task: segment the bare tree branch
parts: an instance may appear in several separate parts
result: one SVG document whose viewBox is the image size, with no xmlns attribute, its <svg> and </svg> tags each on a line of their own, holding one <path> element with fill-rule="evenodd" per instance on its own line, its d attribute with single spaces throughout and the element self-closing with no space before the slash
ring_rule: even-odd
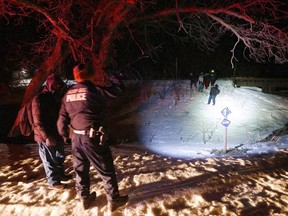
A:
<svg viewBox="0 0 288 216">
<path fill-rule="evenodd" d="M 45 32 L 37 43 L 31 43 L 34 53 L 43 54 L 45 60 L 53 56 L 58 39 L 63 39 L 62 49 L 71 54 L 76 61 L 84 62 L 87 57 L 93 60 L 99 81 L 104 84 L 107 77 L 103 68 L 112 64 L 114 55 L 114 41 L 123 39 L 122 35 L 126 33 L 139 48 L 140 57 L 135 56 L 134 59 L 139 59 L 143 56 L 158 56 L 159 42 L 147 41 L 147 35 L 156 30 L 165 33 L 181 43 L 192 41 L 197 44 L 199 48 L 206 50 L 213 50 L 219 43 L 223 35 L 229 33 L 235 37 L 235 44 L 231 48 L 231 65 L 236 60 L 235 51 L 243 46 L 245 47 L 245 56 L 258 62 L 273 61 L 277 63 L 284 63 L 288 62 L 287 53 L 288 42 L 286 25 L 288 2 L 279 0 L 209 0 L 205 1 L 199 0 L 192 1 L 184 0 L 121 0 L 117 1 L 111 0 L 61 0 L 57 1 L 41 0 L 0 0 L 0 16 L 9 22 L 12 17 L 18 17 L 19 23 L 23 22 L 25 17 L 32 17 L 39 22 L 39 32 Z"/>
</svg>

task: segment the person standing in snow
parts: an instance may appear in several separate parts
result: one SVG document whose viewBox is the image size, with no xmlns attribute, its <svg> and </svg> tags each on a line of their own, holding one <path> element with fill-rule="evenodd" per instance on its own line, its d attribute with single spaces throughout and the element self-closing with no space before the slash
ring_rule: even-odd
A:
<svg viewBox="0 0 288 216">
<path fill-rule="evenodd" d="M 189 73 L 190 85 L 190 89 L 194 88 L 192 87 L 194 86 L 196 90 L 196 87 L 197 79 L 192 72 Z"/>
<path fill-rule="evenodd" d="M 204 86 L 204 77 L 202 72 L 201 72 L 198 78 L 198 90 L 199 92 L 203 92 Z"/>
<path fill-rule="evenodd" d="M 214 106 L 216 102 L 216 100 L 215 102 L 216 97 L 220 92 L 218 84 L 215 84 L 217 85 L 211 87 L 208 100 L 208 104 L 212 103 L 211 102 L 212 99 L 213 104 Z"/>
<path fill-rule="evenodd" d="M 210 73 L 210 80 L 211 86 L 214 86 L 217 78 L 216 76 L 216 72 L 212 69 L 212 71 L 211 69 L 209 75 Z"/>
<path fill-rule="evenodd" d="M 57 128 L 57 121 L 60 107 L 61 103 L 61 99 L 62 93 L 65 88 L 65 84 L 60 77 L 53 73 L 47 78 L 46 83 L 42 91 L 35 96 L 32 100 L 32 108 L 31 108 L 34 125 L 34 140 L 38 143 L 39 147 L 39 154 L 43 164 L 49 186 L 54 189 L 64 189 L 68 186 L 66 184 L 62 184 L 61 181 L 66 181 L 72 178 L 72 175 L 66 175 L 64 172 L 64 168 L 63 164 L 65 159 L 64 148 L 64 143 L 62 138 L 59 134 Z"/>
<path fill-rule="evenodd" d="M 210 74 L 209 73 L 205 73 L 204 76 L 204 83 L 203 81 L 205 89 L 207 89 L 209 87 L 210 83 Z"/>
<path fill-rule="evenodd" d="M 94 80 L 95 72 L 91 63 L 89 64 L 78 64 L 73 70 L 74 79 L 78 82 L 69 89 L 63 98 L 59 118 L 57 124 L 59 133 L 65 140 L 69 140 L 69 126 L 72 131 L 72 152 L 73 164 L 76 175 L 76 191 L 82 202 L 84 209 L 88 209 L 90 205 L 96 198 L 96 192 L 90 193 L 90 178 L 89 174 L 90 164 L 96 169 L 104 184 L 104 188 L 108 204 L 108 209 L 112 212 L 121 206 L 125 205 L 128 201 L 128 195 L 120 196 L 111 151 L 108 145 L 105 141 L 106 132 L 105 113 L 107 100 L 108 101 L 116 98 L 124 93 L 124 85 L 114 76 L 110 77 L 110 87 L 102 87 L 95 84 Z"/>
</svg>

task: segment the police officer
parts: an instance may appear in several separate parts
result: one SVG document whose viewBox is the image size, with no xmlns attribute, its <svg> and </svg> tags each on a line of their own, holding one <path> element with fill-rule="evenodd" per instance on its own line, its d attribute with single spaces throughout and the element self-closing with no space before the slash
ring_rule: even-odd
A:
<svg viewBox="0 0 288 216">
<path fill-rule="evenodd" d="M 82 201 L 84 209 L 88 209 L 90 204 L 95 200 L 96 196 L 95 192 L 90 193 L 90 178 L 89 173 L 90 163 L 96 169 L 103 182 L 108 204 L 108 210 L 113 211 L 124 205 L 128 202 L 128 195 L 120 196 L 111 151 L 109 147 L 105 142 L 106 128 L 104 117 L 105 118 L 106 102 L 116 98 L 124 93 L 124 86 L 119 80 L 114 77 L 110 77 L 111 86 L 107 87 L 102 87 L 95 84 L 93 80 L 95 76 L 92 64 L 79 64 L 73 70 L 74 79 L 78 82 L 69 89 L 63 98 L 58 120 L 57 125 L 60 134 L 66 142 L 69 142 L 69 125 L 72 131 L 72 152 L 73 164 L 76 175 L 76 190 L 78 195 Z"/>
</svg>

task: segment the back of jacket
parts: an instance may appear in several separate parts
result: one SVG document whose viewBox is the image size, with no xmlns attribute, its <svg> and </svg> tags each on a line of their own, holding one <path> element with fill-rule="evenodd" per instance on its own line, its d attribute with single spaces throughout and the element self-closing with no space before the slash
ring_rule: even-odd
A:
<svg viewBox="0 0 288 216">
<path fill-rule="evenodd" d="M 215 87 L 212 87 L 210 91 L 210 95 L 214 95 L 215 96 L 220 93 L 220 91 L 217 87 L 213 86 Z"/>
<path fill-rule="evenodd" d="M 104 87 L 96 86 L 89 81 L 85 81 L 76 84 L 69 89 L 63 98 L 58 120 L 57 124 L 59 133 L 63 137 L 68 138 L 69 134 L 69 124 L 73 129 L 80 130 L 86 130 L 93 126 L 105 126 L 106 105 L 107 101 L 114 99 L 123 94 L 124 88 L 123 84 L 114 84 L 109 87 Z"/>
<path fill-rule="evenodd" d="M 42 92 L 33 98 L 32 105 L 32 113 L 34 124 L 34 140 L 37 142 L 44 142 L 47 137 L 52 136 L 56 138 L 60 138 L 57 128 L 57 124 L 58 115 L 60 108 L 60 103 L 55 100 L 51 92 Z"/>
</svg>

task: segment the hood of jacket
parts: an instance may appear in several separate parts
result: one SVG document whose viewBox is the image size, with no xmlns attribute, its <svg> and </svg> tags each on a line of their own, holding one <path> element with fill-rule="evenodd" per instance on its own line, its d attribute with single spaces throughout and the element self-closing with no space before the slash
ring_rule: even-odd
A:
<svg viewBox="0 0 288 216">
<path fill-rule="evenodd" d="M 49 92 L 53 92 L 54 90 L 53 91 L 52 86 L 54 83 L 58 83 L 62 86 L 64 86 L 64 83 L 62 79 L 57 75 L 53 73 L 54 74 L 49 75 L 49 76 L 46 81 L 46 84 L 43 90 L 44 91 Z"/>
</svg>

